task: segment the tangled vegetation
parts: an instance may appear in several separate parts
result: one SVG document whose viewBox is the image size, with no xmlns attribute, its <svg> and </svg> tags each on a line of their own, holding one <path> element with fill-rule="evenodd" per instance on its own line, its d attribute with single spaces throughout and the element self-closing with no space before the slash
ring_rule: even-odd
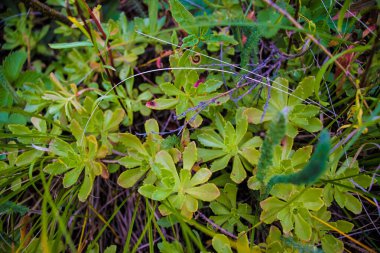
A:
<svg viewBox="0 0 380 253">
<path fill-rule="evenodd" d="M 379 73 L 380 55 L 379 32 L 380 26 L 379 1 L 271 0 L 135 0 L 128 1 L 43 0 L 5 1 L 0 2 L 0 144 L 0 252 L 106 252 L 168 252 L 172 253 L 193 252 L 241 253 L 258 252 L 379 252 L 380 221 L 379 191 L 380 137 Z"/>
</svg>

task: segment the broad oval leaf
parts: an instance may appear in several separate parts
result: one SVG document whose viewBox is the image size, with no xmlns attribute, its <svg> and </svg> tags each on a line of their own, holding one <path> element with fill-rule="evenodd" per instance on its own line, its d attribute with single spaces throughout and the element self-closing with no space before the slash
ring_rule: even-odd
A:
<svg viewBox="0 0 380 253">
<path fill-rule="evenodd" d="M 135 157 L 130 156 L 126 156 L 121 158 L 118 160 L 118 163 L 126 168 L 132 168 L 143 165 L 142 164 L 142 160 L 134 158 Z"/>
<path fill-rule="evenodd" d="M 129 148 L 135 149 L 138 152 L 143 155 L 149 156 L 146 150 L 141 142 L 139 138 L 132 134 L 128 133 L 120 133 L 119 135 L 119 139 L 122 144 Z"/>
<path fill-rule="evenodd" d="M 197 160 L 197 150 L 195 142 L 190 142 L 187 147 L 185 147 L 183 154 L 183 169 L 187 170 L 191 170 L 194 164 Z"/>
<path fill-rule="evenodd" d="M 197 171 L 191 179 L 190 181 L 190 185 L 193 186 L 199 185 L 204 183 L 208 181 L 212 174 L 212 172 L 206 168 L 201 168 L 201 169 Z"/>
<path fill-rule="evenodd" d="M 169 98 L 167 99 L 163 98 L 159 98 L 154 100 L 146 102 L 146 107 L 156 110 L 163 110 L 170 109 L 174 108 L 177 104 L 179 100 L 175 98 Z"/>
<path fill-rule="evenodd" d="M 312 234 L 312 230 L 310 224 L 303 218 L 301 214 L 296 214 L 298 215 L 294 215 L 295 227 L 295 234 L 298 235 L 296 236 L 302 240 L 307 241 L 311 240 L 310 239 Z"/>
<path fill-rule="evenodd" d="M 177 172 L 173 159 L 169 153 L 165 150 L 162 150 L 156 154 L 155 161 L 157 163 L 161 164 L 164 168 L 165 169 L 171 171 L 172 174 L 174 174 L 178 175 Z"/>
<path fill-rule="evenodd" d="M 213 131 L 209 131 L 201 133 L 197 137 L 199 142 L 205 146 L 207 147 L 211 147 L 223 149 L 225 146 L 221 137 Z"/>
<path fill-rule="evenodd" d="M 44 154 L 44 152 L 39 150 L 29 150 L 27 151 L 26 151 L 19 156 L 17 158 L 15 162 L 16 165 L 18 166 L 22 166 L 30 164 L 36 159 Z"/>
<path fill-rule="evenodd" d="M 210 201 L 208 202 L 215 200 L 220 194 L 218 187 L 214 184 L 210 183 L 195 187 L 193 187 L 185 190 L 186 193 L 196 198 L 197 199 L 204 201 Z"/>
<path fill-rule="evenodd" d="M 93 177 L 90 173 L 86 173 L 84 180 L 80 188 L 78 195 L 79 201 L 84 202 L 86 201 L 88 197 L 91 192 L 92 191 L 94 178 Z"/>
<path fill-rule="evenodd" d="M 75 168 L 70 171 L 66 173 L 63 179 L 63 186 L 66 188 L 70 187 L 76 183 L 77 182 L 80 175 L 83 169 L 83 167 L 77 167 L 79 168 Z"/>
<path fill-rule="evenodd" d="M 234 252 L 232 251 L 229 239 L 225 235 L 221 234 L 215 234 L 212 240 L 212 245 L 214 249 L 215 249 L 217 253 L 230 253 Z"/>
<path fill-rule="evenodd" d="M 44 172 L 49 174 L 52 175 L 58 175 L 63 173 L 70 169 L 69 167 L 68 167 L 63 163 L 58 160 L 58 161 L 49 164 L 44 168 Z"/>
<path fill-rule="evenodd" d="M 121 187 L 125 188 L 129 188 L 135 185 L 139 179 L 140 180 L 143 177 L 146 172 L 146 171 L 140 168 L 135 168 L 137 169 L 131 169 L 127 170 L 120 174 L 119 178 L 118 178 L 117 182 Z"/>
<path fill-rule="evenodd" d="M 171 11 L 172 15 L 175 20 L 187 33 L 192 34 L 196 34 L 197 36 L 198 30 L 198 29 L 195 24 L 196 24 L 194 16 L 177 0 L 170 0 L 169 3 L 170 3 Z M 192 27 L 187 27 L 190 26 Z"/>
<path fill-rule="evenodd" d="M 72 153 L 75 153 L 73 147 L 72 149 L 71 145 L 60 139 L 56 138 L 51 142 L 49 147 L 51 152 L 58 156 L 65 157 L 69 156 L 71 152 Z"/>
<path fill-rule="evenodd" d="M 238 184 L 240 183 L 246 178 L 247 174 L 245 170 L 239 157 L 240 156 L 234 156 L 232 171 L 230 176 L 232 180 L 233 181 Z"/>
</svg>

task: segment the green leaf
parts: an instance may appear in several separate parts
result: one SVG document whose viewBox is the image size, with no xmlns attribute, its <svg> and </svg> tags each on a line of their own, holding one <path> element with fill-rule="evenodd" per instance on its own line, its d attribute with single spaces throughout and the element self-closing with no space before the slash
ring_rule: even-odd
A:
<svg viewBox="0 0 380 253">
<path fill-rule="evenodd" d="M 190 181 L 190 185 L 192 186 L 196 186 L 204 183 L 208 181 L 212 174 L 211 171 L 205 168 L 201 168 L 201 169 L 197 171 L 191 179 Z"/>
<path fill-rule="evenodd" d="M 32 131 L 27 127 L 23 125 L 15 124 L 10 124 L 9 126 L 8 124 L 8 129 L 14 134 L 18 136 L 23 136 L 27 135 L 26 137 L 18 137 L 18 139 L 21 143 L 26 144 L 30 144 L 32 141 L 32 137 L 28 136 L 28 135 L 32 135 Z"/>
<path fill-rule="evenodd" d="M 350 193 L 346 193 L 345 196 L 346 198 L 345 207 L 349 210 L 355 214 L 360 214 L 362 210 L 362 205 L 360 201 L 352 195 Z"/>
<path fill-rule="evenodd" d="M 56 138 L 51 142 L 49 147 L 51 152 L 58 156 L 65 157 L 69 156 L 71 152 L 72 153 L 75 153 L 71 145 L 60 139 Z"/>
<path fill-rule="evenodd" d="M 197 35 L 198 31 L 198 29 L 195 25 L 196 23 L 195 19 L 191 13 L 177 0 L 169 0 L 172 15 L 176 22 L 188 33 Z M 191 27 L 186 27 L 188 26 L 193 26 Z"/>
<path fill-rule="evenodd" d="M 204 39 L 206 43 L 224 43 L 233 45 L 237 45 L 239 43 L 232 37 L 234 36 L 231 36 L 223 34 L 211 34 L 209 35 L 204 35 L 203 38 Z"/>
<path fill-rule="evenodd" d="M 250 250 L 248 238 L 246 233 L 245 232 L 241 232 L 243 233 L 240 233 L 236 242 L 237 252 L 240 253 L 247 253 L 251 252 Z"/>
<path fill-rule="evenodd" d="M 146 184 L 139 188 L 138 192 L 142 195 L 149 198 L 153 200 L 161 201 L 165 199 L 173 192 L 172 189 L 163 188 L 159 188 L 149 184 Z"/>
<path fill-rule="evenodd" d="M 213 248 L 215 249 L 217 253 L 232 253 L 232 252 L 229 239 L 224 235 L 222 234 L 217 234 L 213 236 L 212 243 Z"/>
<path fill-rule="evenodd" d="M 57 161 L 49 164 L 44 168 L 44 172 L 45 172 L 51 175 L 59 175 L 65 172 L 71 168 L 68 167 L 63 163 L 59 160 Z"/>
<path fill-rule="evenodd" d="M 161 149 L 170 149 L 179 146 L 181 140 L 180 139 L 177 135 L 170 135 L 163 140 L 161 144 Z"/>
<path fill-rule="evenodd" d="M 355 225 L 350 222 L 343 220 L 339 220 L 335 223 L 337 223 L 337 228 L 342 231 L 342 232 L 347 233 L 351 232 L 354 226 Z"/>
<path fill-rule="evenodd" d="M 289 96 L 288 106 L 292 106 L 303 103 L 302 102 L 302 101 L 310 97 L 313 93 L 315 85 L 316 80 L 314 76 L 308 76 L 303 79 L 298 85 L 292 94 L 295 96 Z"/>
<path fill-rule="evenodd" d="M 78 195 L 78 197 L 81 202 L 85 202 L 87 199 L 92 190 L 93 186 L 93 183 L 94 179 L 90 174 L 86 172 L 86 174 L 84 178 L 84 180 L 80 188 Z"/>
<path fill-rule="evenodd" d="M 92 159 L 92 160 L 97 157 L 96 156 L 98 149 L 98 144 L 95 136 L 93 135 L 91 135 L 86 137 L 88 150 L 87 151 L 88 158 Z"/>
<path fill-rule="evenodd" d="M 257 165 L 260 156 L 260 152 L 254 148 L 244 148 L 240 150 L 239 154 L 241 154 L 244 158 L 245 159 L 252 165 Z"/>
<path fill-rule="evenodd" d="M 144 124 L 145 132 L 148 134 L 158 134 L 159 132 L 159 126 L 157 120 L 153 119 L 150 119 L 146 120 Z"/>
<path fill-rule="evenodd" d="M 179 99 L 173 98 L 169 98 L 167 99 L 163 98 L 159 98 L 152 101 L 150 101 L 146 103 L 146 107 L 156 110 L 162 110 L 171 109 L 175 107 L 176 104 L 177 106 L 178 100 Z"/>
<path fill-rule="evenodd" d="M 135 185 L 139 179 L 140 180 L 143 177 L 146 172 L 146 171 L 140 168 L 135 168 L 137 169 L 131 169 L 127 170 L 120 174 L 119 178 L 118 178 L 117 182 L 121 187 L 125 188 L 129 188 Z"/>
<path fill-rule="evenodd" d="M 210 203 L 210 207 L 215 214 L 221 216 L 219 215 L 224 215 L 229 216 L 230 212 L 230 210 L 225 206 L 218 202 L 214 201 Z M 213 218 L 215 218 L 214 216 Z M 228 220 L 228 217 L 227 218 Z"/>
<path fill-rule="evenodd" d="M 86 47 L 93 47 L 93 43 L 88 41 L 81 41 L 77 42 L 61 43 L 58 43 L 48 44 L 50 48 L 55 49 L 65 49 L 69 48 Z"/>
<path fill-rule="evenodd" d="M 149 30 L 152 35 L 156 30 L 157 28 L 158 12 L 158 8 L 159 2 L 155 0 L 149 0 L 148 4 L 149 8 L 148 7 L 149 15 Z"/>
<path fill-rule="evenodd" d="M 262 214 L 261 212 L 260 220 L 261 220 L 266 223 L 269 224 L 276 220 L 278 211 L 275 211 L 281 209 L 286 203 L 274 197 L 270 197 L 264 200 L 265 201 L 260 202 L 260 205 L 263 210 Z"/>
<path fill-rule="evenodd" d="M 172 243 L 166 242 L 168 241 L 165 241 L 158 243 L 158 247 L 160 251 L 160 253 L 183 253 L 183 246 L 177 241 L 173 241 Z"/>
<path fill-rule="evenodd" d="M 185 190 L 186 193 L 194 197 L 203 201 L 207 201 L 209 202 L 215 200 L 220 194 L 218 187 L 214 184 L 209 183 L 197 187 L 193 187 Z"/>
<path fill-rule="evenodd" d="M 327 234 L 321 239 L 322 247 L 323 251 L 326 253 L 330 253 L 343 252 L 344 250 L 344 245 L 342 241 L 338 239 L 331 235 Z"/>
<path fill-rule="evenodd" d="M 216 160 L 211 164 L 211 168 L 210 168 L 212 172 L 215 172 L 223 169 L 226 168 L 232 156 L 228 154 Z"/>
<path fill-rule="evenodd" d="M 258 23 L 263 23 L 263 25 L 258 25 L 260 34 L 266 38 L 271 38 L 275 36 L 280 28 L 279 28 L 281 17 L 281 16 L 278 12 L 271 8 L 267 8 L 262 10 L 258 13 L 257 20 Z"/>
<path fill-rule="evenodd" d="M 234 128 L 231 122 L 227 122 L 224 128 L 225 135 L 224 138 L 224 142 L 225 146 L 227 146 L 230 151 L 230 147 L 237 147 L 236 140 L 236 133 Z"/>
<path fill-rule="evenodd" d="M 194 164 L 197 160 L 197 150 L 195 142 L 192 142 L 188 144 L 188 146 L 184 149 L 183 156 L 183 169 L 187 170 L 191 170 Z"/>
<path fill-rule="evenodd" d="M 74 136 L 77 141 L 82 139 L 83 134 L 83 130 L 79 123 L 79 122 L 74 119 L 71 121 L 70 128 L 71 132 Z"/>
<path fill-rule="evenodd" d="M 118 130 L 120 124 L 123 120 L 125 116 L 125 113 L 123 109 L 122 108 L 118 108 L 112 111 L 110 110 L 108 110 L 104 113 L 104 117 L 103 130 L 106 131 L 114 131 Z"/>
<path fill-rule="evenodd" d="M 258 180 L 256 176 L 251 176 L 248 180 L 247 185 L 249 189 L 255 190 L 259 190 L 261 188 L 261 184 Z"/>
<path fill-rule="evenodd" d="M 119 136 L 119 141 L 128 148 L 131 148 L 143 155 L 148 156 L 148 154 L 146 150 L 142 144 L 139 138 L 132 134 L 128 133 L 120 133 Z"/>
<path fill-rule="evenodd" d="M 132 168 L 143 165 L 142 164 L 142 161 L 131 156 L 126 156 L 124 157 L 119 159 L 118 162 L 121 165 L 127 168 Z"/>
<path fill-rule="evenodd" d="M 240 110 L 236 112 L 236 142 L 237 146 L 241 142 L 247 131 L 248 127 L 248 123 L 246 115 L 242 114 L 242 110 Z"/>
<path fill-rule="evenodd" d="M 294 215 L 295 227 L 295 234 L 298 235 L 296 236 L 302 240 L 307 241 L 311 240 L 310 239 L 312 234 L 312 230 L 310 224 L 303 218 L 301 214 L 296 214 L 298 215 Z"/>
<path fill-rule="evenodd" d="M 7 56 L 3 62 L 4 75 L 6 76 L 7 80 L 11 83 L 15 81 L 17 79 L 21 72 L 23 66 L 26 61 L 27 57 L 27 53 L 26 52 L 22 50 L 18 50 L 18 51 L 13 52 Z"/>
<path fill-rule="evenodd" d="M 26 151 L 19 156 L 17 158 L 15 164 L 18 166 L 22 166 L 30 164 L 36 159 L 40 157 L 44 154 L 44 152 L 39 150 L 28 150 L 30 151 Z"/>
<path fill-rule="evenodd" d="M 117 251 L 117 246 L 115 245 L 110 245 L 112 246 L 108 246 L 104 251 L 104 253 L 116 253 Z"/>
<path fill-rule="evenodd" d="M 193 213 L 197 211 L 198 209 L 198 201 L 194 198 L 188 195 L 187 194 L 185 198 L 184 206 L 187 210 L 188 211 Z"/>
<path fill-rule="evenodd" d="M 354 178 L 354 181 L 358 183 L 358 184 L 364 188 L 367 188 L 371 185 L 372 181 L 372 177 L 368 175 L 362 174 Z"/>
<path fill-rule="evenodd" d="M 303 206 L 309 210 L 318 211 L 324 204 L 323 200 L 321 199 L 322 195 L 322 189 L 318 188 L 309 188 L 304 192 L 300 198 L 300 200 L 303 204 Z"/>
<path fill-rule="evenodd" d="M 63 186 L 66 188 L 70 187 L 76 183 L 77 182 L 80 175 L 83 169 L 83 167 L 77 167 L 79 168 L 75 168 L 70 171 L 66 173 L 65 174 L 63 180 Z"/>
<path fill-rule="evenodd" d="M 280 221 L 283 228 L 283 232 L 288 233 L 292 230 L 294 229 L 294 214 L 291 212 L 293 211 L 291 207 L 285 207 L 278 212 L 277 217 Z"/>
<path fill-rule="evenodd" d="M 234 156 L 233 163 L 232 171 L 231 173 L 231 177 L 232 181 L 233 181 L 238 184 L 240 183 L 246 178 L 247 174 L 243 166 L 239 157 L 238 156 Z"/>
<path fill-rule="evenodd" d="M 272 104 L 278 111 L 282 111 L 287 105 L 288 101 L 288 90 L 289 82 L 286 78 L 279 77 L 274 80 L 272 84 L 271 95 L 270 104 Z"/>
<path fill-rule="evenodd" d="M 199 142 L 203 145 L 207 147 L 211 147 L 223 149 L 225 146 L 223 142 L 222 138 L 213 131 L 209 131 L 205 132 L 204 130 L 204 132 L 198 135 L 197 138 Z"/>
<path fill-rule="evenodd" d="M 249 108 L 245 109 L 244 113 L 247 117 L 249 123 L 256 124 L 260 124 L 261 122 L 261 118 L 264 112 L 256 108 L 250 107 L 252 108 Z M 273 117 L 272 115 L 267 112 L 266 112 L 264 116 L 263 121 L 264 122 L 271 120 Z"/>
<path fill-rule="evenodd" d="M 183 42 L 181 46 L 182 48 L 187 47 L 192 47 L 198 44 L 199 42 L 199 38 L 196 36 L 192 34 L 188 35 L 187 37 L 183 38 Z"/>
<path fill-rule="evenodd" d="M 301 148 L 300 147 L 297 151 L 296 150 L 291 158 L 291 160 L 292 166 L 296 167 L 302 165 L 304 165 L 309 159 L 311 155 L 312 150 L 312 146 L 306 146 Z"/>
<path fill-rule="evenodd" d="M 162 150 L 156 154 L 155 161 L 157 163 L 162 165 L 164 169 L 169 171 L 173 174 L 171 175 L 176 175 L 178 176 L 177 172 L 173 159 L 169 153 L 165 150 Z"/>
<path fill-rule="evenodd" d="M 197 89 L 197 94 L 201 94 L 214 92 L 215 91 L 223 85 L 223 83 L 221 80 L 213 79 L 209 79 L 205 82 L 200 84 L 199 85 Z"/>
<path fill-rule="evenodd" d="M 211 160 L 213 160 L 222 156 L 226 155 L 226 152 L 222 150 L 206 149 L 202 148 L 198 148 L 198 155 L 202 162 L 207 162 Z"/>
</svg>

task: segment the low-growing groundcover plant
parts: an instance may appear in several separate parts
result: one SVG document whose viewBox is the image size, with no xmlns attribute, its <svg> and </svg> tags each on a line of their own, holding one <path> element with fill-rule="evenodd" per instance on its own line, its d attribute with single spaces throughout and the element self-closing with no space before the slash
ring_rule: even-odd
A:
<svg viewBox="0 0 380 253">
<path fill-rule="evenodd" d="M 30 1 L 1 1 L 0 9 L 0 252 L 239 252 L 379 252 L 379 219 L 380 211 L 378 174 L 380 141 L 378 1 L 334 1 L 312 0 L 301 1 L 241 0 L 148 0 L 138 1 L 34 0 Z"/>
</svg>

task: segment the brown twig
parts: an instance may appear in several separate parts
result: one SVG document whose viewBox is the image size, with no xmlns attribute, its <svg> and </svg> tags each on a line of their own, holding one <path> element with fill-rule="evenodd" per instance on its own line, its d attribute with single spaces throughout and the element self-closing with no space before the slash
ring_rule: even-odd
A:
<svg viewBox="0 0 380 253">
<path fill-rule="evenodd" d="M 91 29 L 88 24 L 87 25 L 86 19 L 80 6 L 78 2 L 78 0 L 76 0 L 75 3 L 76 6 L 78 11 L 78 15 L 79 15 L 82 21 L 85 28 L 89 35 L 91 40 L 94 44 L 97 43 L 95 38 L 93 38 Z M 114 88 L 116 86 L 116 82 L 115 82 L 113 73 L 108 70 L 110 69 L 104 68 L 108 78 L 111 83 L 111 84 Z M 127 110 L 128 111 L 126 107 L 120 98 L 118 97 L 117 99 L 120 105 L 127 114 Z M 100 50 L 99 53 L 98 51 L 99 58 L 101 61 L 103 65 L 107 65 L 107 64 L 103 56 L 102 56 Z M 104 31 L 101 27 L 101 25 L 100 24 L 101 31 L 100 32 L 105 35 Z M 116 90 L 112 89 L 114 94 L 117 95 Z M 91 14 L 93 15 L 92 11 L 90 10 L 90 15 L 92 18 Z M 111 64 L 113 63 L 112 60 L 112 56 L 111 59 Z M 96 18 L 94 19 L 99 22 Z M 85 5 L 89 8 L 87 4 Z M 115 69 L 114 65 L 112 67 Z"/>
<path fill-rule="evenodd" d="M 238 239 L 238 237 L 231 233 L 226 230 L 215 223 L 204 215 L 204 214 L 199 211 L 196 213 L 204 220 L 208 223 L 215 229 L 220 232 L 236 240 Z"/>
<path fill-rule="evenodd" d="M 88 6 L 86 2 L 83 3 L 86 5 L 86 6 L 91 18 L 95 23 L 95 24 L 99 31 L 103 40 L 106 41 L 107 41 L 107 53 L 108 53 L 110 60 L 110 64 L 114 69 L 115 67 L 113 58 L 110 44 L 108 40 L 107 40 L 107 36 L 100 22 L 94 14 L 90 7 Z M 114 79 L 114 76 L 113 77 Z"/>
<path fill-rule="evenodd" d="M 32 8 L 38 11 L 53 19 L 57 20 L 71 27 L 72 23 L 66 16 L 59 12 L 51 8 L 47 5 L 37 0 L 22 0 L 24 3 L 28 5 Z"/>
</svg>

